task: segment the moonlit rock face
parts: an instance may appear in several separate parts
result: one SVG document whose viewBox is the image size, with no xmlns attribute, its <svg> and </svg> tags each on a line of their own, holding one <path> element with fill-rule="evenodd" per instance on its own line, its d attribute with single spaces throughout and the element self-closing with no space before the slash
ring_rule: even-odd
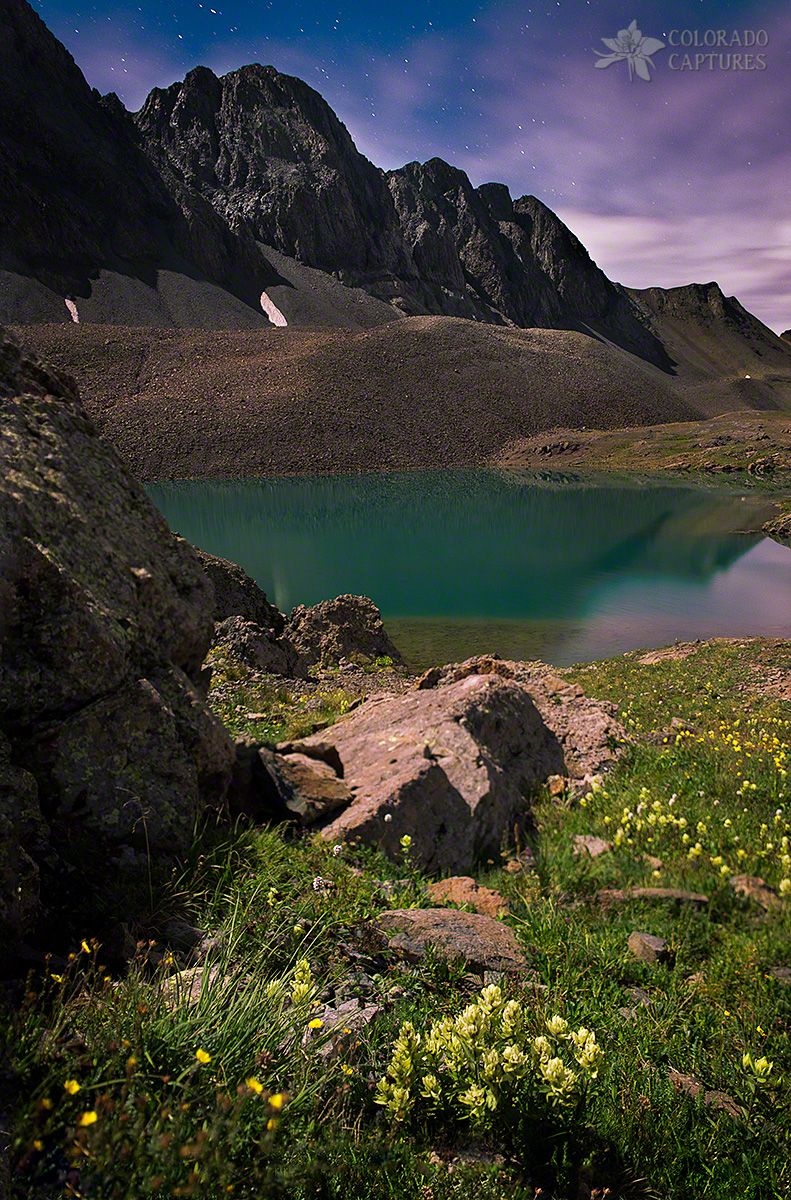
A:
<svg viewBox="0 0 791 1200">
<path fill-rule="evenodd" d="M 288 323 L 286 318 L 274 304 L 267 295 L 265 291 L 263 291 L 260 299 L 261 307 L 273 325 L 280 327 L 286 327 Z"/>
</svg>

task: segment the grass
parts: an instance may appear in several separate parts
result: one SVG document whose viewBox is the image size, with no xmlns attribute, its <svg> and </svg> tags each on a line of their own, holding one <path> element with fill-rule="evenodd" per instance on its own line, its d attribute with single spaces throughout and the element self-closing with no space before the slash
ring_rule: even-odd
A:
<svg viewBox="0 0 791 1200">
<path fill-rule="evenodd" d="M 452 1197 L 593 1197 L 780 1200 L 791 1192 L 791 990 L 771 970 L 791 963 L 791 900 L 766 910 L 728 885 L 733 874 L 759 875 L 781 895 L 790 872 L 791 806 L 787 799 L 788 708 L 766 683 L 791 673 L 791 644 L 758 642 L 703 644 L 682 660 L 643 665 L 636 654 L 563 672 L 593 695 L 616 702 L 633 740 L 604 786 L 570 806 L 543 793 L 535 798 L 534 866 L 512 873 L 485 864 L 477 878 L 509 899 L 509 922 L 546 990 L 503 980 L 504 994 L 524 1012 L 523 1045 L 528 1048 L 554 1015 L 595 1032 L 602 1054 L 598 1075 L 575 1108 L 555 1110 L 528 1087 L 476 1125 L 455 1107 L 417 1102 L 407 1119 L 394 1121 L 375 1099 L 405 1021 L 426 1035 L 445 1018 L 458 1018 L 481 990 L 463 966 L 432 955 L 412 967 L 390 955 L 374 921 L 381 909 L 428 903 L 407 858 L 392 863 L 374 850 L 348 846 L 341 850 L 286 829 L 207 830 L 171 887 L 169 910 L 223 936 L 213 982 L 205 969 L 196 1003 L 168 1003 L 168 982 L 184 964 L 145 942 L 124 977 L 109 979 L 100 948 L 85 940 L 69 962 L 34 978 L 5 1014 L 3 1048 L 5 1105 L 13 1110 L 17 1196 L 268 1196 L 441 1200 Z M 250 697 L 229 663 L 224 669 L 229 706 L 271 713 L 271 729 L 290 737 L 293 704 L 275 693 Z M 331 996 L 377 1006 L 380 1014 L 341 1038 L 316 1022 Z M 630 885 L 673 887 L 708 895 L 708 905 L 634 899 L 603 905 L 599 890 Z M 634 929 L 665 938 L 673 956 L 669 965 L 640 963 L 626 947 Z M 612 846 L 596 859 L 573 853 L 576 833 L 597 834 Z M 470 1073 L 483 1071 L 484 1041 L 469 1045 Z M 700 1082 L 698 1096 L 676 1088 L 673 1071 Z M 704 1093 L 724 1093 L 731 1110 L 705 1102 Z"/>
<path fill-rule="evenodd" d="M 316 729 L 332 723 L 345 713 L 360 698 L 361 692 L 325 683 L 311 689 L 310 693 L 300 693 L 286 686 L 279 680 L 264 678 L 231 656 L 222 647 L 213 647 L 205 663 L 212 668 L 211 705 L 234 737 L 251 737 L 272 743 L 307 736 Z"/>
</svg>

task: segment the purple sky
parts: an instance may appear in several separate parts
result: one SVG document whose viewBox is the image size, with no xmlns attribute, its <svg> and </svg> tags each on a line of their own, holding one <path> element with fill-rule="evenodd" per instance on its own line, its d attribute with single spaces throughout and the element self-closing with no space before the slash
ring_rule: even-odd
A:
<svg viewBox="0 0 791 1200">
<path fill-rule="evenodd" d="M 119 5 L 66 6 L 63 0 L 34 0 L 34 8 L 69 49 L 93 86 L 117 92 L 129 109 L 137 109 L 153 86 L 167 86 L 200 62 L 220 74 L 251 61 L 269 63 L 314 85 L 346 123 L 360 150 L 384 169 L 437 155 L 466 170 L 475 184 L 495 179 L 508 184 L 514 196 L 533 192 L 560 214 L 610 277 L 630 286 L 673 285 L 714 280 L 778 332 L 791 327 L 791 9 L 775 0 L 753 5 L 732 0 L 674 0 L 623 5 L 612 0 L 477 3 L 465 0 L 407 0 L 382 12 L 357 0 L 330 8 L 308 0 L 279 4 L 272 0 L 172 0 L 166 9 L 152 0 Z M 701 39 L 710 30 L 732 37 L 765 30 L 768 44 L 759 50 L 731 45 L 714 53 L 764 55 L 747 70 L 703 59 L 693 71 L 684 66 L 684 48 L 670 45 L 688 31 Z M 630 79 L 625 60 L 597 70 L 594 50 L 609 54 L 602 38 L 614 39 L 635 18 L 643 34 L 666 43 L 653 57 L 652 80 Z"/>
</svg>

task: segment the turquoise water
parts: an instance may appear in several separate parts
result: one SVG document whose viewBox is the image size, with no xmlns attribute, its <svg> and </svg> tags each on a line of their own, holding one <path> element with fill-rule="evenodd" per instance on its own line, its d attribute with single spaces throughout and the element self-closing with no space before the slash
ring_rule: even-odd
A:
<svg viewBox="0 0 791 1200">
<path fill-rule="evenodd" d="M 759 635 L 791 637 L 791 551 L 761 536 L 736 533 L 754 499 L 733 490 L 500 471 L 452 471 L 149 484 L 147 490 L 174 530 L 204 549 L 241 564 L 282 611 L 345 593 L 369 595 L 380 608 L 392 638 L 415 668 L 484 651 L 522 659 L 539 658 L 561 665 L 696 637 Z"/>
</svg>

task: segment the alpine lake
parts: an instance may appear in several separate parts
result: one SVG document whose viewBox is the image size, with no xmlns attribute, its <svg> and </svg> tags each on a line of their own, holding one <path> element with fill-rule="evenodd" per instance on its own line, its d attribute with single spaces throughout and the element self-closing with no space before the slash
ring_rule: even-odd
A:
<svg viewBox="0 0 791 1200">
<path fill-rule="evenodd" d="M 720 482 L 471 469 L 459 470 L 150 483 L 145 488 L 172 528 L 198 547 L 242 565 L 282 612 L 347 593 L 367 595 L 379 606 L 387 631 L 413 671 L 485 652 L 519 660 L 539 659 L 561 666 L 696 638 L 756 636 L 791 637 L 791 549 L 755 532 L 757 513 L 772 514 L 771 485 L 745 478 Z"/>
</svg>

